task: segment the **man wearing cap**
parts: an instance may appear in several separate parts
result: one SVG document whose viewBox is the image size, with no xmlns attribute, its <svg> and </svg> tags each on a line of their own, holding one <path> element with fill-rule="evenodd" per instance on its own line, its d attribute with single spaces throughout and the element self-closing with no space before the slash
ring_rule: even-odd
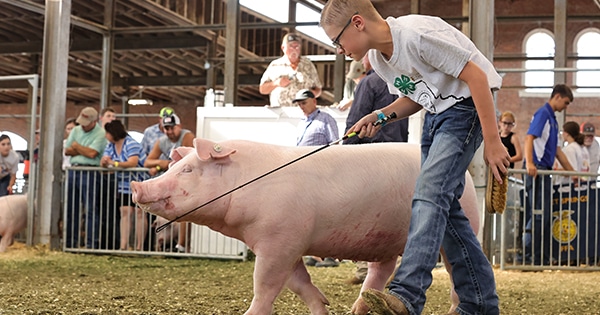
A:
<svg viewBox="0 0 600 315">
<path fill-rule="evenodd" d="M 298 105 L 306 117 L 300 121 L 297 127 L 297 146 L 320 146 L 325 145 L 337 140 L 339 135 L 338 127 L 334 118 L 329 114 L 320 111 L 317 107 L 317 102 L 314 93 L 306 88 L 298 91 L 293 100 L 294 105 Z M 310 266 L 325 267 L 337 267 L 339 264 L 335 259 L 328 257 L 324 259 L 314 256 L 308 256 L 305 260 L 306 264 Z"/>
<path fill-rule="evenodd" d="M 341 110 L 344 111 L 348 109 L 352 106 L 354 98 L 356 88 L 360 81 L 366 76 L 366 72 L 364 66 L 362 62 L 353 60 L 350 65 L 348 72 L 347 71 L 345 86 L 344 84 L 343 98 L 340 102 L 336 107 Z"/>
<path fill-rule="evenodd" d="M 298 125 L 297 142 L 297 146 L 317 146 L 324 145 L 337 140 L 339 133 L 337 123 L 333 117 L 317 108 L 317 102 L 314 93 L 307 89 L 299 90 L 293 100 L 293 105 L 298 105 L 304 113 L 305 117 Z"/>
<path fill-rule="evenodd" d="M 581 133 L 585 136 L 584 141 L 584 145 L 587 149 L 589 153 L 590 161 L 590 172 L 595 173 L 599 173 L 600 157 L 600 146 L 598 142 L 595 138 L 595 127 L 591 122 L 586 122 L 581 125 L 580 130 L 581 128 Z"/>
<path fill-rule="evenodd" d="M 162 117 L 162 123 L 165 133 L 165 134 L 158 139 L 154 145 L 144 164 L 144 167 L 149 168 L 149 172 L 152 177 L 159 172 L 167 170 L 171 161 L 170 154 L 172 150 L 181 146 L 188 147 L 193 147 L 193 143 L 194 135 L 190 130 L 182 129 L 180 119 L 176 114 L 173 114 Z M 187 223 L 183 222 L 180 225 L 180 230 L 178 242 L 176 249 L 180 252 L 186 252 Z M 161 156 L 167 156 L 167 159 L 162 159 Z"/>
<path fill-rule="evenodd" d="M 100 221 L 98 207 L 100 197 L 98 191 L 101 181 L 100 172 L 93 170 L 83 170 L 71 169 L 68 173 L 68 181 L 69 185 L 67 202 L 66 235 L 65 244 L 67 248 L 79 248 L 79 240 L 80 204 L 84 205 L 87 210 L 86 220 L 87 224 L 86 231 L 86 248 L 99 248 L 99 231 Z M 73 128 L 65 144 L 65 154 L 69 156 L 71 165 L 77 167 L 98 167 L 107 143 L 104 130 L 98 123 L 98 113 L 93 107 L 85 107 L 80 113 L 76 121 L 79 125 Z"/>
<path fill-rule="evenodd" d="M 158 117 L 158 121 L 157 123 L 146 128 L 143 133 L 143 137 L 141 143 L 142 147 L 142 151 L 148 156 L 152 150 L 153 146 L 160 137 L 164 135 L 164 129 L 163 131 L 162 121 L 163 117 L 168 116 L 175 114 L 175 111 L 170 107 L 163 107 L 160 111 Z M 167 160 L 169 156 L 162 156 L 161 154 L 160 159 Z"/>
<path fill-rule="evenodd" d="M 310 89 L 316 98 L 320 96 L 322 85 L 315 66 L 308 58 L 301 56 L 301 39 L 296 33 L 288 33 L 283 38 L 281 49 L 285 55 L 271 62 L 263 74 L 260 83 L 259 90 L 261 94 L 270 94 L 270 104 L 272 107 L 287 106 L 292 106 L 292 100 L 296 92 L 302 89 Z"/>
</svg>

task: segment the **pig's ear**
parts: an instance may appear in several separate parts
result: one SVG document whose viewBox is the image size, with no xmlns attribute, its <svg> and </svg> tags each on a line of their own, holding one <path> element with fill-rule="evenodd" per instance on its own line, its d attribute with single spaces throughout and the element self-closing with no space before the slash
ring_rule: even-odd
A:
<svg viewBox="0 0 600 315">
<path fill-rule="evenodd" d="M 194 141 L 194 147 L 196 148 L 196 152 L 199 159 L 203 161 L 206 161 L 212 158 L 217 159 L 224 158 L 236 152 L 236 150 L 227 147 L 222 145 L 208 140 L 195 138 Z"/>
<path fill-rule="evenodd" d="M 171 163 L 174 163 L 182 159 L 187 155 L 193 152 L 194 150 L 194 148 L 188 147 L 179 147 L 172 150 L 170 156 L 173 162 Z"/>
</svg>

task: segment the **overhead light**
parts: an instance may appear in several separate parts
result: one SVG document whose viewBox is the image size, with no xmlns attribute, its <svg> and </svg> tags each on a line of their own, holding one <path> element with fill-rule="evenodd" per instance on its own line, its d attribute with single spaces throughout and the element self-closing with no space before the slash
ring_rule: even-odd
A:
<svg viewBox="0 0 600 315">
<path fill-rule="evenodd" d="M 149 99 L 128 99 L 127 103 L 130 105 L 134 106 L 143 105 L 149 105 L 149 106 L 153 105 L 153 101 Z"/>
</svg>

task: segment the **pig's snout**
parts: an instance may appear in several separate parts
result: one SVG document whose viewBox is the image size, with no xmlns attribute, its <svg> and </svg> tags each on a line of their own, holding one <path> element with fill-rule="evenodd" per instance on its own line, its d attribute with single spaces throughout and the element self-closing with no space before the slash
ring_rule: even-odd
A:
<svg viewBox="0 0 600 315">
<path fill-rule="evenodd" d="M 143 192 L 142 184 L 138 182 L 134 181 L 133 180 L 130 184 L 130 188 L 132 192 L 132 201 L 135 203 L 144 203 L 143 198 L 144 195 Z"/>
</svg>

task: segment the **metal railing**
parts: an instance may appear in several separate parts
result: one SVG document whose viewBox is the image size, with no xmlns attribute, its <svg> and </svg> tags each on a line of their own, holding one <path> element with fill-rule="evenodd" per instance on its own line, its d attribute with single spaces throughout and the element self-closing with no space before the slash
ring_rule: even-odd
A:
<svg viewBox="0 0 600 315">
<path fill-rule="evenodd" d="M 500 265 L 502 269 L 539 270 L 600 270 L 600 230 L 599 191 L 595 174 L 576 172 L 538 170 L 537 180 L 530 178 L 525 170 L 509 169 L 510 178 L 507 207 L 497 222 L 496 229 L 500 246 Z M 557 178 L 567 178 L 568 184 L 557 184 Z M 569 180 L 575 178 L 574 182 Z"/>
<path fill-rule="evenodd" d="M 84 166 L 68 167 L 65 173 L 62 228 L 63 242 L 63 250 L 69 252 L 142 255 L 179 256 L 247 260 L 247 247 L 240 241 L 225 236 L 206 227 L 190 223 L 173 223 L 159 233 L 155 232 L 155 228 L 168 221 L 143 211 L 132 202 L 128 187 L 131 181 L 142 181 L 148 179 L 148 169 L 144 168 L 119 169 Z"/>
</svg>

